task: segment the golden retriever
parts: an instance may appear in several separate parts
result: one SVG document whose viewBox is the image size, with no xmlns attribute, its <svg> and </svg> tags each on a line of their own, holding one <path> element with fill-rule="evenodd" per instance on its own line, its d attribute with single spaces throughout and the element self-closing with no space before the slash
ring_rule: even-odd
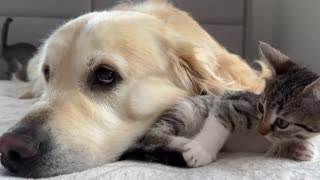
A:
<svg viewBox="0 0 320 180">
<path fill-rule="evenodd" d="M 32 177 L 45 177 L 74 172 L 102 165 L 114 161 L 148 129 L 165 109 L 175 103 L 177 99 L 197 94 L 205 93 L 220 94 L 226 89 L 243 89 L 258 93 L 263 90 L 265 83 L 264 77 L 267 73 L 260 74 L 251 68 L 238 56 L 230 53 L 213 39 L 186 13 L 163 1 L 149 1 L 137 4 L 122 4 L 109 11 L 93 12 L 79 17 L 65 24 L 59 28 L 47 39 L 39 53 L 30 63 L 29 75 L 33 81 L 34 85 L 33 91 L 34 95 L 42 94 L 40 99 L 26 116 L 0 138 L 1 163 L 10 170 L 21 176 Z"/>
</svg>

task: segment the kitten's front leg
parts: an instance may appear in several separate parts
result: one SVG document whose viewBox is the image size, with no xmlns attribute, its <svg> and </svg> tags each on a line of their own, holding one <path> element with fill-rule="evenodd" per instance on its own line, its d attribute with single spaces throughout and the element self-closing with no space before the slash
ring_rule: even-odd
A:
<svg viewBox="0 0 320 180">
<path fill-rule="evenodd" d="M 304 140 L 306 141 L 294 142 L 290 145 L 289 144 L 288 152 L 288 156 L 293 159 L 300 161 L 309 161 L 315 158 L 318 150 L 315 142 L 311 140 Z"/>
<path fill-rule="evenodd" d="M 184 147 L 183 156 L 189 167 L 198 167 L 207 165 L 216 159 L 218 154 L 225 143 L 230 134 L 230 130 L 223 126 L 221 122 L 217 118 L 210 114 L 206 120 L 204 125 L 200 132 L 188 143 Z"/>
</svg>

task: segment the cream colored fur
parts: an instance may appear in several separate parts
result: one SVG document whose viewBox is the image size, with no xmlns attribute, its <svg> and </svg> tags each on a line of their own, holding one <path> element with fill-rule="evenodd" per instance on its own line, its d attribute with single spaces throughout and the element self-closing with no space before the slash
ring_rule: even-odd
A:
<svg viewBox="0 0 320 180">
<path fill-rule="evenodd" d="M 66 172 L 84 169 L 113 161 L 140 136 L 141 136 L 161 113 L 178 99 L 187 96 L 203 93 L 221 94 L 225 89 L 243 89 L 258 93 L 264 89 L 265 81 L 261 74 L 253 70 L 238 56 L 230 53 L 211 37 L 186 13 L 177 9 L 166 2 L 158 1 L 151 1 L 139 4 L 128 4 L 120 5 L 109 11 L 88 13 L 67 23 L 58 29 L 48 38 L 43 47 L 30 63 L 28 71 L 34 86 L 31 91 L 33 95 L 43 94 L 41 99 L 29 114 L 29 115 L 44 109 L 50 110 L 52 113 L 45 127 L 50 129 L 54 140 L 59 147 L 60 152 L 51 152 L 67 158 L 67 162 L 75 162 L 80 167 L 64 167 Z M 90 89 L 90 84 L 87 83 L 87 75 L 100 65 L 106 65 L 112 67 L 124 79 L 117 84 L 115 89 L 103 92 Z M 45 82 L 42 71 L 44 65 L 50 67 L 50 82 Z M 23 121 L 19 123 L 33 123 L 27 118 L 29 122 Z M 82 161 L 84 155 L 90 157 Z"/>
</svg>

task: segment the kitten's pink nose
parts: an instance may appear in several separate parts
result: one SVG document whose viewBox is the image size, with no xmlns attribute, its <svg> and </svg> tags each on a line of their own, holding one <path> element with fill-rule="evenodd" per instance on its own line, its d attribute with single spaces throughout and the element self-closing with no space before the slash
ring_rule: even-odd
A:
<svg viewBox="0 0 320 180">
<path fill-rule="evenodd" d="M 34 140 L 30 137 L 26 135 L 19 134 L 11 132 L 6 132 L 8 133 L 4 133 L 0 139 L 0 153 L 4 154 L 6 156 L 10 156 L 11 151 L 12 152 L 17 153 L 22 159 L 30 158 L 36 155 L 37 152 L 39 147 L 39 143 Z"/>
<path fill-rule="evenodd" d="M 265 135 L 269 134 L 269 133 L 271 129 L 270 125 L 263 120 L 260 122 L 259 129 L 259 131 L 261 135 L 265 136 Z"/>
</svg>

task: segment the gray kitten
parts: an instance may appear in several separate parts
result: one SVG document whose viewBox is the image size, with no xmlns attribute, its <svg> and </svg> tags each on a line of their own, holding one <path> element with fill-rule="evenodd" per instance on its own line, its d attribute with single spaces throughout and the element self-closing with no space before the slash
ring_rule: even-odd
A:
<svg viewBox="0 0 320 180">
<path fill-rule="evenodd" d="M 126 157 L 134 156 L 146 160 L 151 160 L 171 164 L 167 157 L 163 161 L 164 153 L 173 151 L 181 154 L 184 160 L 189 167 L 197 167 L 207 165 L 216 159 L 218 152 L 225 146 L 227 149 L 227 141 L 233 136 L 238 136 L 236 132 L 260 132 L 260 134 L 250 134 L 250 136 L 263 136 L 260 142 L 267 140 L 274 144 L 282 144 L 285 148 L 282 149 L 282 155 L 294 159 L 303 161 L 310 160 L 315 156 L 316 148 L 313 138 L 320 133 L 320 83 L 319 76 L 306 68 L 299 66 L 290 60 L 291 59 L 266 43 L 261 43 L 260 48 L 263 55 L 274 71 L 274 75 L 268 82 L 264 93 L 259 96 L 248 92 L 238 91 L 227 91 L 223 96 L 214 96 L 208 95 L 191 97 L 182 100 L 165 112 L 144 136 L 127 153 Z M 236 143 L 241 144 L 250 143 L 251 139 L 246 139 L 239 142 L 233 141 L 231 147 Z M 266 148 L 262 147 L 264 152 L 271 148 L 268 142 Z M 137 153 L 147 154 L 149 156 L 136 156 Z M 261 145 L 252 142 L 253 146 L 259 146 Z M 152 151 L 156 153 L 152 157 Z"/>
<path fill-rule="evenodd" d="M 10 75 L 15 74 L 18 79 L 25 81 L 29 80 L 28 79 L 26 70 L 27 68 L 28 61 L 33 57 L 37 50 L 35 46 L 31 44 L 27 43 L 18 43 L 10 45 L 7 44 L 8 32 L 10 23 L 14 20 L 11 18 L 7 18 L 4 23 L 3 25 L 2 32 L 2 55 L 4 59 L 5 59 L 9 69 L 8 71 L 8 75 Z"/>
</svg>

